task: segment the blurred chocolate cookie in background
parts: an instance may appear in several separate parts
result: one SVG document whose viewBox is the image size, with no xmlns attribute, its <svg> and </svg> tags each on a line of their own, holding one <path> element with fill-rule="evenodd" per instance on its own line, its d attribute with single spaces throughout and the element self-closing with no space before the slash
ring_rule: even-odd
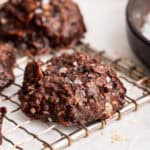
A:
<svg viewBox="0 0 150 150">
<path fill-rule="evenodd" d="M 84 37 L 84 33 L 86 32 L 86 28 L 84 24 L 83 18 L 80 12 L 80 10 L 77 4 L 71 0 L 52 0 L 45 2 L 42 0 L 25 0 L 27 1 L 21 0 L 10 0 L 5 3 L 0 9 L 0 39 L 4 41 L 11 41 L 14 45 L 16 47 L 23 50 L 27 50 L 32 54 L 41 54 L 49 51 L 53 49 L 57 50 L 61 49 L 72 48 Z"/>
</svg>

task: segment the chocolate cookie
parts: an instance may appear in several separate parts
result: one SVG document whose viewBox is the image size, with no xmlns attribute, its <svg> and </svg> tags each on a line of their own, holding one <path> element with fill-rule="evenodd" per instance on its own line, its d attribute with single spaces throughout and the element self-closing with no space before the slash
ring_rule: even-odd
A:
<svg viewBox="0 0 150 150">
<path fill-rule="evenodd" d="M 42 67 L 39 61 L 34 61 L 28 64 L 26 68 L 25 73 L 23 85 L 19 94 L 19 98 L 22 104 L 21 105 L 22 111 L 26 113 L 29 117 L 37 119 L 42 119 L 47 120 L 51 118 L 54 122 L 57 122 L 66 126 L 70 126 L 78 124 L 85 124 L 90 123 L 97 120 L 103 120 L 110 117 L 124 106 L 126 100 L 124 99 L 126 91 L 123 85 L 117 77 L 114 71 L 108 66 L 103 65 L 97 60 L 92 58 L 86 54 L 77 52 L 72 54 L 64 54 L 61 56 L 52 58 L 47 64 L 47 65 Z"/>
<path fill-rule="evenodd" d="M 71 0 L 51 0 L 47 3 L 44 3 L 43 0 L 25 0 L 27 1 L 21 0 L 10 0 L 0 8 L 0 39 L 6 41 L 12 41 L 16 47 L 26 50 L 30 50 L 30 53 L 35 54 L 39 54 L 47 52 L 51 49 L 64 49 L 74 47 L 83 37 L 86 30 L 81 13 L 77 4 Z"/>
<path fill-rule="evenodd" d="M 3 119 L 7 111 L 5 107 L 0 107 L 0 146 L 2 143 L 2 134 L 1 130 L 2 130 Z"/>
<path fill-rule="evenodd" d="M 0 91 L 2 90 L 6 87 L 10 85 L 14 80 L 14 78 L 12 70 L 14 66 L 15 62 L 15 58 L 14 54 L 13 49 L 9 44 L 0 43 Z"/>
</svg>

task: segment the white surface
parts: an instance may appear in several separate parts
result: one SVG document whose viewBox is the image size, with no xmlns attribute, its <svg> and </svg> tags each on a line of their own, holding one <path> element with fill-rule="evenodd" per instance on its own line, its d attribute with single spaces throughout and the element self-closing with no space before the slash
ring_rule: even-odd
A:
<svg viewBox="0 0 150 150">
<path fill-rule="evenodd" d="M 92 43 L 90 44 L 100 50 L 104 49 L 106 50 L 113 55 L 124 56 L 132 58 L 134 56 L 133 55 L 129 48 L 126 36 L 126 32 L 125 13 L 125 9 L 127 1 L 128 0 L 91 0 L 76 0 L 80 5 L 82 12 L 84 16 L 87 27 L 88 33 L 87 31 L 86 41 Z"/>
<path fill-rule="evenodd" d="M 114 57 L 124 57 L 129 58 L 134 61 L 137 61 L 135 56 L 130 49 L 127 41 L 126 30 L 125 15 L 125 11 L 127 0 L 76 0 L 80 5 L 83 14 L 85 19 L 88 31 L 85 41 L 89 42 L 94 47 L 100 50 L 106 50 L 108 54 Z M 150 105 L 147 105 L 139 110 L 139 112 L 133 113 L 127 116 L 123 120 L 114 123 L 110 125 L 103 130 L 99 131 L 84 139 L 74 144 L 66 150 L 126 150 L 149 150 L 150 148 Z M 117 136 L 121 140 L 114 140 Z"/>
</svg>

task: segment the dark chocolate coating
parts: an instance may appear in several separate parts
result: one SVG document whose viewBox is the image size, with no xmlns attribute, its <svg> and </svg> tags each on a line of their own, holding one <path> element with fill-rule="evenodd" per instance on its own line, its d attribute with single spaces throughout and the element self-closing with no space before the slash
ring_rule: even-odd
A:
<svg viewBox="0 0 150 150">
<path fill-rule="evenodd" d="M 19 98 L 22 104 L 21 105 L 22 110 L 31 118 L 48 120 L 50 118 L 55 122 L 57 122 L 66 126 L 70 126 L 78 124 L 85 124 L 90 123 L 97 120 L 103 120 L 110 117 L 124 106 L 125 102 L 125 93 L 126 91 L 123 85 L 117 77 L 114 71 L 108 66 L 103 65 L 97 60 L 92 58 L 88 55 L 84 53 L 79 53 L 77 52 L 72 54 L 64 54 L 61 56 L 52 58 L 43 69 L 39 61 L 34 61 L 28 64 L 26 68 L 25 73 L 23 85 L 19 94 Z"/>
</svg>

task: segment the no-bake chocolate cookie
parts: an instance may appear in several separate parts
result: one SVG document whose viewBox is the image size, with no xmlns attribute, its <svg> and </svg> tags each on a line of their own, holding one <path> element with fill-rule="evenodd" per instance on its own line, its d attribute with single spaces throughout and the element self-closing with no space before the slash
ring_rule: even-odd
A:
<svg viewBox="0 0 150 150">
<path fill-rule="evenodd" d="M 5 107 L 0 107 L 0 146 L 2 143 L 2 130 L 1 132 L 2 129 L 3 119 L 7 111 Z"/>
<path fill-rule="evenodd" d="M 14 66 L 15 62 L 15 58 L 13 48 L 8 44 L 0 43 L 0 91 L 1 91 L 6 87 L 10 85 L 14 80 L 14 78 L 12 70 Z"/>
<path fill-rule="evenodd" d="M 42 119 L 47 120 L 51 118 L 54 122 L 57 122 L 66 126 L 70 126 L 78 124 L 85 124 L 90 123 L 97 120 L 103 120 L 110 117 L 124 106 L 125 102 L 124 96 L 126 91 L 123 85 L 117 77 L 114 71 L 108 66 L 103 65 L 97 60 L 92 58 L 84 53 L 79 53 L 77 52 L 72 54 L 63 54 L 62 56 L 53 58 L 48 62 L 46 66 L 41 66 L 40 61 L 34 61 L 28 64 L 26 68 L 25 73 L 23 85 L 21 90 L 19 94 L 19 98 L 21 102 L 21 108 L 23 112 L 32 118 L 38 119 Z"/>
<path fill-rule="evenodd" d="M 81 13 L 77 4 L 71 0 L 51 0 L 45 4 L 42 0 L 10 0 L 0 8 L 0 39 L 5 41 L 9 41 L 13 42 L 16 47 L 19 47 L 19 49 L 30 50 L 30 53 L 35 54 L 39 54 L 44 53 L 52 49 L 57 49 L 70 48 L 76 45 L 84 35 L 86 30 Z"/>
</svg>

